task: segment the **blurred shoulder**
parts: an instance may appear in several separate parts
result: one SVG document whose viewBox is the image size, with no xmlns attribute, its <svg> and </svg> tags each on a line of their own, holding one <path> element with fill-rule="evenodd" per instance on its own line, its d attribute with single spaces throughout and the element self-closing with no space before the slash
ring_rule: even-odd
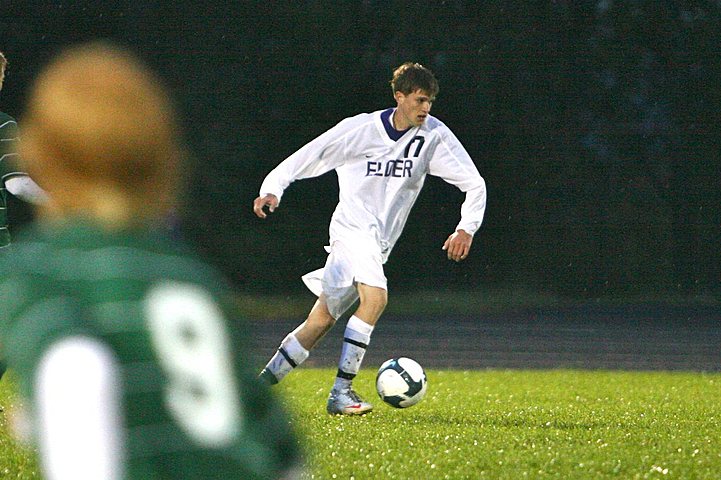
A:
<svg viewBox="0 0 721 480">
<path fill-rule="evenodd" d="M 12 266 L 8 271 L 19 272 L 61 284 L 66 281 L 75 282 L 91 282 L 101 280 L 133 281 L 138 284 L 163 282 L 199 284 L 218 294 L 230 288 L 230 283 L 219 269 L 204 259 L 197 251 L 184 241 L 172 237 L 166 228 L 159 227 L 118 230 L 108 230 L 87 219 L 75 220 L 63 223 L 33 222 L 20 231 L 10 249 L 7 256 Z"/>
</svg>

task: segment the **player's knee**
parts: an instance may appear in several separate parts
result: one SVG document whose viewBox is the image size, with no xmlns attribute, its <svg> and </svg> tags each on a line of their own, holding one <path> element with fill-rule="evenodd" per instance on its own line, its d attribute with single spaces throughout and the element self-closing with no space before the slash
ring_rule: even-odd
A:
<svg viewBox="0 0 721 480">
<path fill-rule="evenodd" d="M 388 301 L 388 297 L 387 292 L 386 290 L 381 290 L 381 293 L 374 300 L 377 307 L 381 312 L 384 310 L 387 305 Z"/>
<path fill-rule="evenodd" d="M 328 330 L 333 327 L 336 322 L 336 320 L 330 313 L 326 312 L 313 312 L 313 314 L 309 315 L 306 322 L 308 326 L 316 330 L 324 332 Z"/>
<path fill-rule="evenodd" d="M 330 314 L 322 318 L 322 325 L 325 331 L 329 330 L 331 328 L 335 325 L 337 319 L 332 316 Z"/>
<path fill-rule="evenodd" d="M 364 309 L 367 309 L 372 311 L 379 316 L 383 311 L 387 305 L 388 299 L 387 290 L 375 287 L 364 287 L 360 296 L 360 302 Z"/>
</svg>

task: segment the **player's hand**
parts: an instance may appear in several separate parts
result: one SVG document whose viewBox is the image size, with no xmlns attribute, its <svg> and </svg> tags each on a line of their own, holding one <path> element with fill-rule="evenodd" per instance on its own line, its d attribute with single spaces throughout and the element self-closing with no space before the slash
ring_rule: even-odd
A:
<svg viewBox="0 0 721 480">
<path fill-rule="evenodd" d="M 264 219 L 268 216 L 263 208 L 268 207 L 268 210 L 271 214 L 278 207 L 279 201 L 275 195 L 271 194 L 266 194 L 255 199 L 253 207 L 253 211 L 259 218 Z"/>
<path fill-rule="evenodd" d="M 473 236 L 461 229 L 459 229 L 448 237 L 443 246 L 442 249 L 447 252 L 448 259 L 458 262 L 465 259 L 468 256 L 473 239 Z"/>
</svg>

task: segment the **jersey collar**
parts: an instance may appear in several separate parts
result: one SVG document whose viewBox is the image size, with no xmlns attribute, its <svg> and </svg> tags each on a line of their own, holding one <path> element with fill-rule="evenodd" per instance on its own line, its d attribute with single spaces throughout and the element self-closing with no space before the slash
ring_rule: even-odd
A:
<svg viewBox="0 0 721 480">
<path fill-rule="evenodd" d="M 381 113 L 381 120 L 386 132 L 392 141 L 398 141 L 411 127 L 401 131 L 395 129 L 392 124 L 391 117 L 396 108 L 389 108 Z"/>
</svg>

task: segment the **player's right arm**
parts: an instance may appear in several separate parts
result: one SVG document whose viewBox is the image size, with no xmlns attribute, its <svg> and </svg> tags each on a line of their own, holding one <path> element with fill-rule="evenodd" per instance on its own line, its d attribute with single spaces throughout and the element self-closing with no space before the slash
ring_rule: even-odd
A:
<svg viewBox="0 0 721 480">
<path fill-rule="evenodd" d="M 259 192 L 259 196 L 254 203 L 254 210 L 261 219 L 266 217 L 258 214 L 257 205 L 263 204 L 260 208 L 267 205 L 271 212 L 278 206 L 284 192 L 291 183 L 297 180 L 316 177 L 328 172 L 342 165 L 346 158 L 345 149 L 347 136 L 373 118 L 369 114 L 363 114 L 343 120 L 335 126 L 302 147 L 279 164 L 267 175 L 262 184 Z M 276 203 L 270 210 L 271 202 Z M 274 201 L 270 196 L 276 197 Z"/>
<path fill-rule="evenodd" d="M 255 214 L 260 218 L 265 219 L 267 215 L 264 209 L 267 207 L 269 212 L 273 213 L 279 202 L 278 198 L 272 194 L 267 194 L 259 196 L 255 200 L 253 209 Z"/>
</svg>

